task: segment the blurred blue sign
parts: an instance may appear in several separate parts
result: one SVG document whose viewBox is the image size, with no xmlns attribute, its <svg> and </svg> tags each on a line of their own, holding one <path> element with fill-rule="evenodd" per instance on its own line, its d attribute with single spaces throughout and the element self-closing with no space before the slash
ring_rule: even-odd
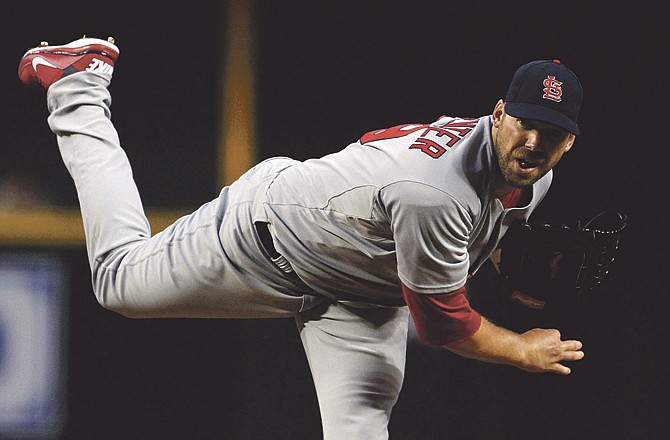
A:
<svg viewBox="0 0 670 440">
<path fill-rule="evenodd" d="M 0 253 L 0 438 L 13 438 L 29 439 L 56 438 L 64 423 L 65 400 L 64 395 L 65 274 L 63 266 L 58 258 L 42 254 Z"/>
</svg>

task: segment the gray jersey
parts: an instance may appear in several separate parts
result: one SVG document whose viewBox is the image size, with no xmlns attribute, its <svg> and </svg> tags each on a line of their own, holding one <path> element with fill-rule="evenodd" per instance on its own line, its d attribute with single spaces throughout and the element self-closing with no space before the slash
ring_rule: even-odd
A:
<svg viewBox="0 0 670 440">
<path fill-rule="evenodd" d="M 490 133 L 491 117 L 472 119 L 444 117 L 432 124 L 409 124 L 371 132 L 338 153 L 302 162 L 293 162 L 277 175 L 257 197 L 257 219 L 270 221 L 278 251 L 290 261 L 298 275 L 317 292 L 333 297 L 362 297 L 382 302 L 402 298 L 401 282 L 416 292 L 428 294 L 450 292 L 464 285 L 469 274 L 474 273 L 492 252 L 510 224 L 515 220 L 528 217 L 548 191 L 551 180 L 551 172 L 533 185 L 530 203 L 521 208 L 505 209 L 492 192 L 492 170 L 495 159 Z"/>
</svg>

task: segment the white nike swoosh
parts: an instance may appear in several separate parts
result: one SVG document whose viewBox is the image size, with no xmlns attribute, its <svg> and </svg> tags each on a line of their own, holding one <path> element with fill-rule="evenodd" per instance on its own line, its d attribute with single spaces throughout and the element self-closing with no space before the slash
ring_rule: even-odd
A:
<svg viewBox="0 0 670 440">
<path fill-rule="evenodd" d="M 34 57 L 32 61 L 32 66 L 35 71 L 37 71 L 37 66 L 39 65 L 43 65 L 54 68 L 59 68 L 47 60 L 41 57 Z"/>
</svg>

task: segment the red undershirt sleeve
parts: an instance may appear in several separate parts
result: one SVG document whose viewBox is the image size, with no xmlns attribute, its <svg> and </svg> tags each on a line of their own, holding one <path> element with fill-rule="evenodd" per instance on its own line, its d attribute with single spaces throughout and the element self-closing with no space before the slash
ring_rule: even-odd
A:
<svg viewBox="0 0 670 440">
<path fill-rule="evenodd" d="M 414 321 L 418 335 L 423 343 L 443 346 L 460 342 L 472 336 L 479 328 L 481 324 L 481 315 L 471 307 L 465 295 L 466 290 L 464 286 L 452 292 L 441 294 L 422 294 L 414 292 L 403 284 L 402 288 L 404 297 Z"/>
<path fill-rule="evenodd" d="M 481 327 L 481 315 L 471 307 L 465 295 L 466 290 L 465 286 L 451 292 L 440 294 L 421 294 L 413 291 L 403 284 L 402 288 L 405 301 L 409 308 L 419 337 L 424 343 L 443 346 L 460 342 L 472 336 Z M 499 198 L 504 208 L 508 209 L 517 206 L 522 195 L 522 189 L 516 188 Z"/>
</svg>

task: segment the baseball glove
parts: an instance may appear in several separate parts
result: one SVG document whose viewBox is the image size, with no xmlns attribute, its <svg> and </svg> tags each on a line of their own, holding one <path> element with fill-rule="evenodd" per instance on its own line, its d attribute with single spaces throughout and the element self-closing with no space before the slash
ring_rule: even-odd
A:
<svg viewBox="0 0 670 440">
<path fill-rule="evenodd" d="M 574 306 L 586 301 L 606 277 L 614 261 L 619 245 L 620 236 L 626 225 L 626 216 L 616 211 L 604 211 L 582 226 L 578 223 L 577 228 L 571 228 L 565 225 L 544 225 L 533 227 L 528 222 L 521 222 L 512 226 L 501 243 L 500 259 L 498 268 L 508 293 L 512 300 L 532 309 L 544 309 L 547 305 L 556 306 Z"/>
</svg>

